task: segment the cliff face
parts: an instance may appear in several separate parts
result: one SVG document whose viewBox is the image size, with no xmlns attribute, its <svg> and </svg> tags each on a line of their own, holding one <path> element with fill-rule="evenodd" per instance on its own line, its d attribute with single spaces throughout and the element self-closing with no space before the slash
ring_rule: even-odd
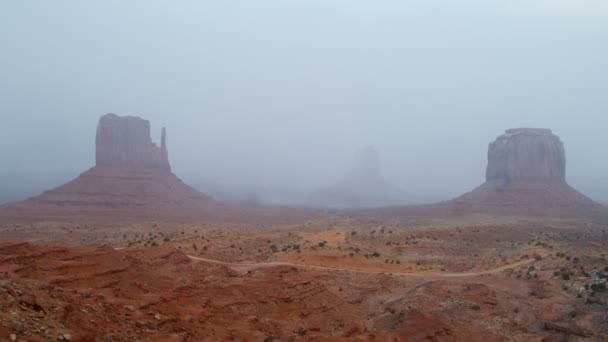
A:
<svg viewBox="0 0 608 342">
<path fill-rule="evenodd" d="M 488 158 L 488 165 L 486 175 L 486 182 L 495 182 L 508 183 L 516 181 L 534 181 L 551 182 L 556 181 L 565 182 L 565 176 L 566 162 L 564 146 L 560 139 L 548 129 L 537 129 L 522 128 L 509 130 L 489 145 Z"/>
<path fill-rule="evenodd" d="M 96 142 L 96 166 L 120 166 L 142 168 L 156 168 L 170 170 L 170 165 L 168 161 L 168 154 L 166 144 L 166 130 L 163 128 L 160 148 L 152 142 L 150 135 L 150 123 L 146 120 L 136 117 L 127 116 L 125 117 L 120 117 L 114 114 L 106 114 L 100 118 L 97 129 Z"/>
</svg>

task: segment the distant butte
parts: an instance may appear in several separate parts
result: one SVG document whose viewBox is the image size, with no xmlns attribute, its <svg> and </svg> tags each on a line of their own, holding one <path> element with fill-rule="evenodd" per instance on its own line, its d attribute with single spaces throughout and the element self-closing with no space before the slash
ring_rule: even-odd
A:
<svg viewBox="0 0 608 342">
<path fill-rule="evenodd" d="M 352 209 L 373 208 L 395 206 L 411 203 L 413 196 L 404 192 L 397 187 L 386 180 L 381 171 L 379 153 L 371 146 L 360 148 L 355 154 L 353 164 L 345 175 L 336 183 L 329 187 L 316 191 L 311 197 L 309 201 L 311 206 L 316 206 L 340 209 Z"/>
<path fill-rule="evenodd" d="M 533 214 L 560 213 L 575 212 L 580 210 L 601 208 L 601 206 L 577 191 L 566 183 L 566 157 L 564 145 L 560 139 L 548 129 L 517 128 L 508 130 L 489 145 L 488 156 L 488 164 L 486 172 L 486 182 L 472 191 L 456 199 L 451 203 L 461 210 L 470 210 L 480 212 L 487 212 Z"/>
<path fill-rule="evenodd" d="M 288 210 L 282 212 L 266 208 L 254 208 L 232 207 L 221 203 L 183 183 L 172 171 L 169 163 L 165 128 L 162 129 L 161 144 L 160 148 L 152 142 L 150 134 L 150 123 L 142 118 L 130 116 L 121 117 L 114 114 L 106 114 L 100 118 L 97 128 L 96 139 L 96 165 L 68 183 L 26 201 L 5 205 L 0 212 L 2 217 L 33 218 L 80 217 L 90 219 L 138 218 L 143 219 L 167 218 L 184 220 L 205 219 L 230 221 L 257 220 L 289 220 L 290 213 L 302 218 L 301 212 L 296 213 Z"/>
</svg>

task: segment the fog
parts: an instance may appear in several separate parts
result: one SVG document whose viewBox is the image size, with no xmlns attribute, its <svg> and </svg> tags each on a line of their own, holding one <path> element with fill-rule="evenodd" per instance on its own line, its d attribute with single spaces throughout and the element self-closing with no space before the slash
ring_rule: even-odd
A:
<svg viewBox="0 0 608 342">
<path fill-rule="evenodd" d="M 335 184 L 346 172 L 356 150 L 362 146 L 372 146 L 378 151 L 384 177 L 404 191 L 429 200 L 450 199 L 484 182 L 487 145 L 509 127 L 550 127 L 565 143 L 568 162 L 567 177 L 570 184 L 596 200 L 608 201 L 608 161 L 604 156 L 608 141 L 608 44 L 608 8 L 604 1 L 580 0 L 473 1 L 399 0 L 374 1 L 343 0 L 303 1 L 120 1 L 5 1 L 0 4 L 0 106 L 1 124 L 0 202 L 22 199 L 63 183 L 94 165 L 95 129 L 99 117 L 107 112 L 141 116 L 151 121 L 154 141 L 159 141 L 161 126 L 167 126 L 169 153 L 174 172 L 185 181 L 204 190 L 221 188 L 244 189 L 270 188 L 285 191 L 312 191 Z"/>
</svg>

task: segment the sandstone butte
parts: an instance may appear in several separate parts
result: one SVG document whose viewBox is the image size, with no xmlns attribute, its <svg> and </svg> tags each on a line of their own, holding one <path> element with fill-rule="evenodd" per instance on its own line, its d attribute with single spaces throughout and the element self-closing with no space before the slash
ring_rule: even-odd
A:
<svg viewBox="0 0 608 342">
<path fill-rule="evenodd" d="M 508 130 L 489 145 L 486 181 L 475 189 L 455 199 L 436 204 L 396 208 L 384 208 L 362 212 L 361 215 L 377 218 L 402 217 L 465 217 L 473 215 L 498 215 L 543 217 L 548 216 L 577 217 L 605 217 L 608 213 L 606 208 L 590 199 L 573 188 L 566 182 L 566 157 L 564 145 L 560 139 L 548 129 L 519 128 Z"/>
<path fill-rule="evenodd" d="M 268 220 L 290 221 L 292 217 L 298 220 L 305 220 L 310 213 L 302 210 L 278 210 L 267 208 L 249 208 L 229 206 L 218 202 L 205 194 L 187 185 L 172 172 L 168 156 L 166 129 L 162 129 L 161 143 L 160 147 L 153 143 L 150 134 L 150 123 L 142 118 L 131 116 L 118 116 L 114 114 L 106 114 L 100 118 L 96 133 L 96 165 L 68 183 L 22 202 L 8 204 L 0 210 L 0 217 L 17 219 L 79 217 L 90 219 L 131 218 L 145 219 L 164 218 L 189 220 L 200 219 L 231 221 Z"/>
<path fill-rule="evenodd" d="M 488 163 L 486 173 L 486 182 L 474 190 L 455 199 L 451 204 L 462 210 L 468 210 L 495 213 L 546 214 L 555 213 L 584 212 L 590 209 L 601 209 L 602 207 L 570 186 L 566 181 L 566 157 L 564 145 L 560 139 L 548 129 L 517 128 L 508 130 L 489 145 L 488 154 Z"/>
<path fill-rule="evenodd" d="M 411 203 L 414 196 L 404 192 L 397 187 L 386 180 L 381 171 L 379 153 L 371 146 L 367 146 L 356 151 L 352 165 L 341 179 L 333 185 L 314 192 L 309 201 L 310 206 L 317 206 L 340 209 L 347 208 L 363 208 L 386 207 L 405 205 Z"/>
</svg>

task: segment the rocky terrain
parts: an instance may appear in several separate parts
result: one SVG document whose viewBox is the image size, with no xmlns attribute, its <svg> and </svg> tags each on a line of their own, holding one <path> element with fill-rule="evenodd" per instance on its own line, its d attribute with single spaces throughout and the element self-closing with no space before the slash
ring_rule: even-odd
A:
<svg viewBox="0 0 608 342">
<path fill-rule="evenodd" d="M 79 223 L 44 223 L 2 226 L 0 249 L 0 340 L 41 341 L 235 341 L 602 341 L 608 338 L 608 296 L 606 292 L 608 223 L 580 220 L 422 220 L 374 222 L 330 219 L 290 226 L 146 223 L 131 223 L 107 225 Z"/>
</svg>

